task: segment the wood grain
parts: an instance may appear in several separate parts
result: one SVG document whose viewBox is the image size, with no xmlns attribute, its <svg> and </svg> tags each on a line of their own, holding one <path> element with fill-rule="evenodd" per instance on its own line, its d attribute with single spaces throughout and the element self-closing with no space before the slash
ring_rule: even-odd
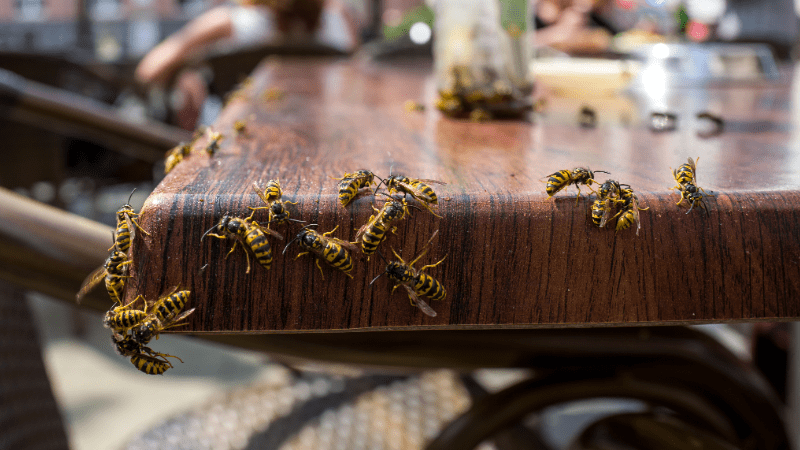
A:
<svg viewBox="0 0 800 450">
<path fill-rule="evenodd" d="M 267 61 L 254 72 L 253 82 L 228 104 L 213 128 L 225 135 L 215 156 L 205 154 L 206 136 L 195 142 L 193 152 L 166 177 L 144 204 L 141 224 L 152 236 L 136 236 L 128 299 L 141 293 L 151 300 L 179 285 L 193 292 L 192 305 L 198 309 L 182 332 L 296 332 L 364 329 L 479 328 L 683 323 L 792 318 L 800 316 L 800 150 L 793 143 L 797 125 L 790 121 L 789 80 L 773 84 L 715 87 L 670 93 L 667 100 L 680 119 L 677 132 L 656 134 L 648 130 L 649 99 L 597 99 L 599 126 L 594 129 L 579 129 L 575 117 L 582 101 L 552 98 L 545 114 L 528 121 L 473 123 L 448 120 L 431 108 L 435 89 L 425 62 L 381 66 L 343 60 L 287 59 Z M 299 231 L 300 224 L 274 226 L 286 240 L 270 239 L 275 255 L 271 271 L 255 264 L 248 275 L 242 250 L 225 257 L 233 242 L 199 238 L 225 214 L 249 216 L 248 206 L 262 206 L 250 185 L 279 178 L 293 217 L 317 224 L 322 232 L 340 226 L 334 236 L 351 241 L 371 214 L 372 196 L 361 195 L 345 209 L 338 202 L 336 176 L 365 167 L 382 177 L 394 172 L 448 183 L 437 187 L 440 218 L 416 209 L 381 246 L 384 256 L 394 247 L 407 261 L 419 253 L 436 229 L 440 232 L 417 267 L 448 257 L 444 263 L 427 272 L 447 288 L 446 300 L 430 303 L 439 316 L 430 318 L 412 306 L 401 288 L 392 295 L 390 281 L 383 276 L 370 287 L 369 282 L 386 268 L 378 255 L 367 261 L 357 254 L 351 279 L 323 264 L 324 279 L 309 255 L 296 260 L 296 243 L 282 256 L 283 246 Z M 594 197 L 583 196 L 576 208 L 573 186 L 548 201 L 541 178 L 554 171 L 579 166 L 604 170 L 635 189 L 643 207 L 640 233 L 599 229 L 591 224 L 588 210 Z M 698 184 L 716 195 L 707 199 L 708 214 L 676 206 L 671 169 L 698 155 Z M 696 135 L 703 124 L 693 116 L 704 109 L 722 115 L 729 125 L 723 134 L 708 139 Z M 418 99 L 429 107 L 424 113 L 404 111 L 403 102 Z M 272 86 L 286 92 L 280 100 L 266 101 L 262 94 Z M 231 128 L 236 120 L 247 120 L 247 135 L 236 137 Z M 266 211 L 258 211 L 254 219 L 266 222 Z"/>
</svg>

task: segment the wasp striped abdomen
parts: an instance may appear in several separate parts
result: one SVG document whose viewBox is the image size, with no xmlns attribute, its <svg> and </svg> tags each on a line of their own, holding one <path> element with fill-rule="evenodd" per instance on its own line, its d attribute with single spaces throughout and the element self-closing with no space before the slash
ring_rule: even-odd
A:
<svg viewBox="0 0 800 450">
<path fill-rule="evenodd" d="M 694 183 L 696 174 L 696 161 L 689 158 L 687 163 L 683 164 L 677 169 L 673 171 L 673 175 L 677 184 L 680 186 L 684 185 L 688 183 Z"/>
<path fill-rule="evenodd" d="M 147 312 L 140 310 L 126 310 L 114 315 L 109 316 L 107 315 L 103 325 L 116 331 L 123 331 L 134 327 L 138 325 L 147 317 Z"/>
<path fill-rule="evenodd" d="M 550 198 L 551 197 L 561 190 L 568 186 L 571 181 L 571 170 L 561 170 L 557 172 L 550 175 L 547 180 L 546 188 L 546 192 Z"/>
<path fill-rule="evenodd" d="M 114 302 L 121 304 L 125 285 L 125 278 L 127 278 L 127 266 L 131 263 L 126 254 L 120 251 L 114 251 L 107 260 L 105 266 L 105 285 L 109 295 Z"/>
<path fill-rule="evenodd" d="M 169 322 L 176 318 L 183 310 L 192 292 L 184 289 L 183 291 L 176 292 L 163 299 L 158 301 L 154 306 L 154 310 L 153 314 L 163 323 Z"/>
<path fill-rule="evenodd" d="M 355 197 L 361 189 L 370 187 L 374 180 L 374 174 L 370 171 L 361 169 L 354 173 L 345 173 L 342 178 L 333 178 L 339 181 L 339 200 L 343 207 L 350 203 Z"/>
<path fill-rule="evenodd" d="M 157 358 L 139 353 L 132 355 L 130 361 L 139 370 L 150 375 L 160 375 L 173 366 L 168 362 L 166 362 Z"/>
<path fill-rule="evenodd" d="M 327 263 L 333 267 L 338 269 L 341 271 L 349 274 L 353 267 L 352 258 L 345 248 L 344 248 L 339 244 L 335 242 L 327 242 L 323 251 L 323 257 Z"/>
<path fill-rule="evenodd" d="M 417 295 L 425 296 L 433 300 L 443 300 L 446 296 L 446 292 L 442 284 L 430 276 L 424 273 L 419 273 L 414 282 L 413 289 Z"/>
<path fill-rule="evenodd" d="M 246 243 L 252 251 L 258 263 L 268 270 L 270 269 L 273 259 L 271 247 L 264 232 L 258 226 L 253 226 L 246 230 L 244 238 Z"/>
<path fill-rule="evenodd" d="M 307 250 L 298 254 L 295 259 L 308 253 L 314 253 L 317 257 L 316 264 L 324 280 L 324 273 L 318 259 L 323 259 L 329 265 L 343 272 L 352 278 L 349 272 L 353 269 L 352 257 L 347 250 L 353 251 L 357 248 L 352 244 L 330 236 L 339 226 L 328 232 L 321 234 L 314 230 L 308 228 L 311 226 L 316 226 L 316 224 L 311 224 L 302 228 L 293 240 L 289 242 L 284 250 L 288 249 L 289 245 L 296 240 L 302 249 Z"/>
</svg>

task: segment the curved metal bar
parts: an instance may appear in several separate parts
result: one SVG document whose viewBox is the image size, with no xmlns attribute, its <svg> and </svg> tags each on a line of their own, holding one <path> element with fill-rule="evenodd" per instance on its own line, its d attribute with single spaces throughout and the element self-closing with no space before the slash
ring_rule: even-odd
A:
<svg viewBox="0 0 800 450">
<path fill-rule="evenodd" d="M 668 407 L 690 418 L 693 422 L 712 430 L 733 444 L 738 441 L 736 434 L 723 413 L 694 392 L 635 379 L 617 378 L 597 379 L 592 373 L 567 381 L 549 378 L 545 380 L 529 379 L 477 401 L 468 412 L 452 422 L 428 445 L 427 450 L 472 449 L 486 439 L 519 421 L 529 414 L 539 412 L 548 406 L 576 400 L 594 398 L 624 398 L 637 399 Z"/>
</svg>

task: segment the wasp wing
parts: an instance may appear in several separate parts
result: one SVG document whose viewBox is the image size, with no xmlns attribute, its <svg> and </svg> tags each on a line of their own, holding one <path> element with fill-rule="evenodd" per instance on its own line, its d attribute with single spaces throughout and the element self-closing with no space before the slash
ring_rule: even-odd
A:
<svg viewBox="0 0 800 450">
<path fill-rule="evenodd" d="M 425 183 L 430 184 L 447 185 L 447 183 L 439 180 L 427 179 L 418 179 L 416 180 Z"/>
<path fill-rule="evenodd" d="M 184 319 L 193 313 L 196 309 L 197 308 L 193 308 L 189 310 L 182 313 L 173 319 L 172 322 L 174 324 Z"/>
<path fill-rule="evenodd" d="M 353 243 L 336 238 L 330 237 L 325 237 L 325 239 L 327 239 L 340 245 L 345 248 L 349 249 L 349 250 L 354 252 L 358 251 L 358 247 Z"/>
<path fill-rule="evenodd" d="M 271 204 L 259 187 L 256 182 L 253 182 L 253 189 L 262 201 L 268 206 Z"/>
<path fill-rule="evenodd" d="M 82 299 L 82 298 L 103 280 L 107 273 L 106 266 L 102 265 L 89 274 L 83 282 L 79 291 L 76 295 L 76 300 L 79 305 Z"/>
<path fill-rule="evenodd" d="M 263 232 L 271 235 L 279 239 L 280 240 L 284 240 L 284 236 L 279 233 L 269 228 L 264 227 L 256 221 L 252 221 L 252 224 L 257 227 Z M 247 244 L 246 243 L 243 239 L 242 242 L 243 244 Z"/>
<path fill-rule="evenodd" d="M 603 228 L 609 219 L 611 215 L 612 211 L 611 203 L 613 203 L 609 200 L 606 200 L 604 204 L 604 211 L 600 222 L 598 227 Z"/>
<path fill-rule="evenodd" d="M 403 284 L 404 287 L 408 293 L 410 299 L 413 305 L 417 307 L 425 314 L 431 317 L 436 317 L 437 313 L 424 301 L 418 296 L 410 286 Z"/>
</svg>

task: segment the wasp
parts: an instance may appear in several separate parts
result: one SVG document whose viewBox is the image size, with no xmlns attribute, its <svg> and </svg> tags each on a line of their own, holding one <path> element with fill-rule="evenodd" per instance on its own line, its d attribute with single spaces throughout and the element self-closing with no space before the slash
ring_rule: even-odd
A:
<svg viewBox="0 0 800 450">
<path fill-rule="evenodd" d="M 637 228 L 636 234 L 638 235 L 641 227 L 639 219 L 639 211 L 648 209 L 650 208 L 640 208 L 638 204 L 638 198 L 630 187 L 620 190 L 620 202 L 622 202 L 621 210 L 614 217 L 619 216 L 616 227 L 616 232 L 629 228 L 631 225 L 636 224 Z"/>
<path fill-rule="evenodd" d="M 694 160 L 694 161 L 690 158 L 688 158 L 688 163 L 683 164 L 677 169 L 673 169 L 673 175 L 676 182 L 678 186 L 674 187 L 680 190 L 680 187 L 688 183 L 695 184 L 696 172 L 696 162 L 699 161 L 699 157 Z"/>
<path fill-rule="evenodd" d="M 127 271 L 127 266 L 131 264 L 132 260 L 128 259 L 127 254 L 118 250 L 113 251 L 104 264 L 93 271 L 83 282 L 81 288 L 76 296 L 76 300 L 79 304 L 83 297 L 102 281 L 105 281 L 105 285 L 108 293 L 112 300 L 118 304 L 122 304 L 122 299 L 125 283 L 125 278 L 128 278 Z"/>
<path fill-rule="evenodd" d="M 686 214 L 688 215 L 695 206 L 701 206 L 707 213 L 707 208 L 703 200 L 704 196 L 714 196 L 714 195 L 705 193 L 705 191 L 701 188 L 692 183 L 688 183 L 678 188 L 681 192 L 681 200 L 677 203 L 680 204 L 685 199 L 689 201 L 690 207 Z"/>
<path fill-rule="evenodd" d="M 137 369 L 144 373 L 151 375 L 160 375 L 170 368 L 174 367 L 166 358 L 167 356 L 174 357 L 180 360 L 178 357 L 155 352 L 155 357 L 144 353 L 135 353 L 131 356 L 130 360 L 133 365 L 137 367 Z"/>
<path fill-rule="evenodd" d="M 128 202 L 119 209 L 116 214 L 116 228 L 114 232 L 114 244 L 109 250 L 115 248 L 122 252 L 127 252 L 131 244 L 131 228 L 129 222 L 133 224 L 144 233 L 149 236 L 150 234 L 140 227 L 136 219 L 141 215 L 136 213 L 130 203 L 132 196 L 136 189 L 134 189 L 129 196 Z"/>
<path fill-rule="evenodd" d="M 179 145 L 169 150 L 165 155 L 165 166 L 164 173 L 167 174 L 184 159 L 184 157 L 189 155 L 191 151 L 191 144 L 181 143 Z"/>
<path fill-rule="evenodd" d="M 368 188 L 374 183 L 375 174 L 370 171 L 362 169 L 354 173 L 345 173 L 342 178 L 331 178 L 335 180 L 339 180 L 339 200 L 344 208 L 352 201 L 361 189 Z"/>
<path fill-rule="evenodd" d="M 185 290 L 176 292 L 177 286 L 173 292 L 166 296 L 159 299 L 150 309 L 145 320 L 143 320 L 133 332 L 133 339 L 140 344 L 147 344 L 153 337 L 157 338 L 160 332 L 169 328 L 185 325 L 185 323 L 179 323 L 194 312 L 195 308 L 182 312 L 191 294 L 191 291 Z"/>
<path fill-rule="evenodd" d="M 140 310 L 132 308 L 131 305 L 138 301 L 138 297 L 126 305 L 118 306 L 113 306 L 106 314 L 103 321 L 104 327 L 111 329 L 115 332 L 125 332 L 140 324 L 147 316 L 146 310 Z"/>
<path fill-rule="evenodd" d="M 264 228 L 250 218 L 242 219 L 225 215 L 218 224 L 211 228 L 201 237 L 201 242 L 206 235 L 222 239 L 226 239 L 231 237 L 236 239 L 234 245 L 225 257 L 227 258 L 235 249 L 237 244 L 241 244 L 246 250 L 248 247 L 260 265 L 269 270 L 273 260 L 271 247 L 266 236 L 266 232 L 280 239 L 284 239 L 280 234 L 268 228 Z M 247 260 L 247 268 L 246 273 L 249 273 L 250 269 L 249 255 L 245 249 L 245 253 Z M 216 228 L 220 234 L 210 233 Z"/>
<path fill-rule="evenodd" d="M 429 184 L 435 184 L 446 185 L 442 181 L 426 179 L 414 179 L 399 175 L 391 175 L 385 180 L 385 184 L 390 193 L 401 193 L 410 195 L 423 205 L 426 209 L 437 217 L 441 217 L 432 210 L 429 205 L 438 205 L 438 198 L 434 190 Z"/>
<path fill-rule="evenodd" d="M 148 347 L 142 345 L 133 340 L 131 336 L 114 333 L 112 336 L 112 342 L 118 354 L 125 357 L 131 357 L 131 362 L 140 370 L 148 374 L 161 374 L 169 368 L 173 367 L 171 363 L 167 360 L 167 357 L 173 357 L 184 363 L 179 357 L 154 351 Z"/>
<path fill-rule="evenodd" d="M 619 197 L 621 189 L 621 185 L 617 181 L 608 179 L 599 188 L 597 192 L 598 197 L 593 203 L 591 207 L 591 218 L 593 223 L 598 227 L 603 228 L 609 219 L 613 206 L 618 202 L 620 202 Z"/>
<path fill-rule="evenodd" d="M 348 251 L 356 251 L 357 249 L 352 243 L 328 236 L 338 229 L 338 225 L 331 231 L 321 234 L 316 231 L 308 228 L 318 224 L 309 224 L 302 228 L 295 238 L 287 244 L 283 251 L 284 254 L 291 243 L 297 240 L 301 248 L 307 251 L 299 253 L 295 258 L 296 259 L 311 252 L 317 256 L 316 263 L 324 280 L 324 274 L 318 259 L 323 259 L 331 266 L 343 272 L 352 279 L 350 272 L 353 266 L 352 258 Z"/>
<path fill-rule="evenodd" d="M 690 207 L 686 214 L 687 214 L 696 206 L 701 206 L 707 211 L 703 198 L 705 196 L 713 196 L 715 195 L 705 193 L 703 189 L 697 186 L 696 168 L 696 164 L 699 159 L 699 157 L 693 161 L 690 157 L 687 163 L 682 165 L 677 169 L 673 169 L 673 176 L 678 186 L 671 188 L 680 190 L 681 197 L 679 201 L 676 205 L 680 205 L 684 199 L 689 200 Z"/>
<path fill-rule="evenodd" d="M 388 197 L 382 208 L 379 210 L 373 206 L 374 214 L 369 218 L 368 222 L 359 229 L 355 239 L 356 244 L 361 239 L 362 252 L 367 255 L 373 254 L 377 249 L 379 245 L 387 236 L 387 231 L 392 223 L 401 220 L 408 212 L 408 206 L 404 198 L 400 200 Z M 396 227 L 391 228 L 392 233 L 396 233 Z"/>
<path fill-rule="evenodd" d="M 296 222 L 305 222 L 303 221 L 289 218 L 290 215 L 285 206 L 287 204 L 297 205 L 297 202 L 281 201 L 282 192 L 279 180 L 270 180 L 267 184 L 263 192 L 254 181 L 253 188 L 258 196 L 268 206 L 258 207 L 248 207 L 254 211 L 261 209 L 268 209 L 269 213 L 268 228 L 271 223 L 283 224 L 288 220 Z"/>
<path fill-rule="evenodd" d="M 437 316 L 436 312 L 424 301 L 420 297 L 425 296 L 433 300 L 443 300 L 446 296 L 446 291 L 443 285 L 432 277 L 424 272 L 424 270 L 438 266 L 446 259 L 447 255 L 435 264 L 426 265 L 417 270 L 412 266 L 428 252 L 427 244 L 426 248 L 412 261 L 407 264 L 393 248 L 392 253 L 400 261 L 392 261 L 388 263 L 384 272 L 380 274 L 371 281 L 370 286 L 384 273 L 395 283 L 392 294 L 398 286 L 403 286 L 406 290 L 412 306 L 418 307 L 424 314 L 433 317 Z M 430 239 L 428 243 L 438 234 L 438 229 Z"/>
<path fill-rule="evenodd" d="M 600 199 L 614 198 L 619 196 L 621 189 L 622 189 L 620 183 L 614 180 L 609 179 L 604 182 L 598 189 L 597 194 Z"/>
<path fill-rule="evenodd" d="M 593 223 L 598 227 L 603 228 L 607 222 L 612 211 L 612 199 L 606 198 L 599 198 L 593 202 L 591 209 L 591 218 Z"/>
<path fill-rule="evenodd" d="M 213 132 L 208 130 L 210 140 L 205 149 L 208 154 L 212 156 L 219 150 L 219 142 L 225 137 L 219 132 Z"/>
<path fill-rule="evenodd" d="M 556 193 L 570 185 L 575 185 L 578 191 L 578 196 L 576 199 L 576 206 L 580 197 L 580 184 L 586 185 L 592 191 L 591 185 L 598 182 L 594 180 L 594 173 L 609 173 L 601 170 L 593 171 L 587 168 L 578 167 L 571 170 L 561 170 L 552 174 L 547 177 L 546 186 L 546 192 L 551 199 Z"/>
<path fill-rule="evenodd" d="M 237 136 L 245 136 L 247 132 L 247 123 L 243 120 L 237 120 L 233 125 L 233 127 L 234 131 Z"/>
</svg>

